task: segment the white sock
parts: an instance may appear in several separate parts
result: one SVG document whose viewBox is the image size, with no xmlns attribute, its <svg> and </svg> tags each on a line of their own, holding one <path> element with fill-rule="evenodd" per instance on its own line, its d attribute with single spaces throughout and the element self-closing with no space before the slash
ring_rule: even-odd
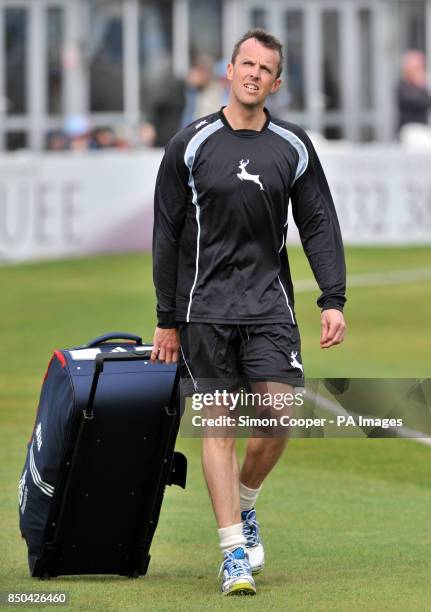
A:
<svg viewBox="0 0 431 612">
<path fill-rule="evenodd" d="M 256 489 L 249 488 L 240 482 L 239 484 L 240 502 L 240 508 L 241 512 L 254 508 L 258 497 L 261 490 L 262 486 Z"/>
<path fill-rule="evenodd" d="M 218 532 L 220 540 L 220 547 L 223 552 L 227 550 L 233 550 L 238 547 L 246 545 L 246 540 L 243 534 L 243 527 L 241 523 L 231 525 L 227 527 L 218 529 Z"/>
</svg>

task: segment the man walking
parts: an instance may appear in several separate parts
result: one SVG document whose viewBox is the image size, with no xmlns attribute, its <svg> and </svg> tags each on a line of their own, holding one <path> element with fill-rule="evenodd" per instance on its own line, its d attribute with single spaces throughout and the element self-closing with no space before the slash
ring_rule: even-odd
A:
<svg viewBox="0 0 431 612">
<path fill-rule="evenodd" d="M 304 384 L 299 335 L 294 309 L 293 290 L 285 244 L 289 198 L 305 251 L 322 293 L 318 301 L 321 312 L 321 347 L 326 348 L 342 342 L 344 336 L 345 268 L 342 242 L 334 205 L 320 162 L 308 137 L 298 126 L 270 117 L 264 106 L 266 97 L 279 89 L 283 59 L 281 42 L 261 29 L 248 31 L 235 46 L 227 74 L 232 85 L 228 105 L 214 114 L 201 118 L 177 134 L 167 146 L 156 183 L 153 252 L 158 324 L 154 335 L 152 360 L 179 361 L 184 394 L 239 390 L 245 380 L 253 392 L 263 394 L 287 393 Z M 203 469 L 215 514 L 223 557 L 222 592 L 228 594 L 257 592 L 252 574 L 263 570 L 264 550 L 254 508 L 263 482 L 282 454 L 286 438 L 270 437 L 249 439 L 243 465 L 239 468 L 234 437 L 208 437 L 203 438 L 202 453 Z"/>
</svg>

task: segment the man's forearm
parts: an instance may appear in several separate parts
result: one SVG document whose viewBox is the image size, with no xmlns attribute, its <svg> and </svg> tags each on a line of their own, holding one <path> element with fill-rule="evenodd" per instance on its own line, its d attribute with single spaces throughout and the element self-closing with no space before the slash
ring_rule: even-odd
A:
<svg viewBox="0 0 431 612">
<path fill-rule="evenodd" d="M 158 238 L 155 236 L 153 242 L 153 280 L 156 291 L 157 305 L 157 316 L 158 326 L 163 329 L 176 327 L 176 296 L 178 253 L 176 246 L 168 241 L 165 236 Z"/>
</svg>

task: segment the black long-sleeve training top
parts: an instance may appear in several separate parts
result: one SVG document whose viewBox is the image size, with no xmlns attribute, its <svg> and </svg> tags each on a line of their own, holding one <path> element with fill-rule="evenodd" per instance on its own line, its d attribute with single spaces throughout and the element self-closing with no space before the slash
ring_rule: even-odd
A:
<svg viewBox="0 0 431 612">
<path fill-rule="evenodd" d="M 271 118 L 267 111 L 267 120 L 261 131 L 232 129 L 223 113 L 219 111 L 194 122 L 174 136 L 167 145 L 156 181 L 153 241 L 153 274 L 157 297 L 158 326 L 164 328 L 175 327 L 177 321 L 237 324 L 283 322 L 295 325 L 294 298 L 286 246 L 287 221 L 289 198 L 305 252 L 322 293 L 317 302 L 320 308 L 342 310 L 345 302 L 345 261 L 340 229 L 330 191 L 321 165 L 311 142 L 303 129 L 291 123 Z"/>
</svg>

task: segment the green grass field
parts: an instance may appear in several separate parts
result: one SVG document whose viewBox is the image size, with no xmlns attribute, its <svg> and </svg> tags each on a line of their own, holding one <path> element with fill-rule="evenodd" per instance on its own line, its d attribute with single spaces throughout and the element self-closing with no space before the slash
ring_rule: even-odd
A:
<svg viewBox="0 0 431 612">
<path fill-rule="evenodd" d="M 220 559 L 214 521 L 200 467 L 199 440 L 179 438 L 177 446 L 190 460 L 187 490 L 168 489 L 151 552 L 152 556 L 148 575 L 135 581 L 116 577 L 69 577 L 42 583 L 28 577 L 26 548 L 18 533 L 17 485 L 34 419 L 41 382 L 52 349 L 77 345 L 105 331 L 120 330 L 136 332 L 151 341 L 155 319 L 150 257 L 136 254 L 0 267 L 0 281 L 3 288 L 0 310 L 2 329 L 0 394 L 0 513 L 0 591 L 63 590 L 70 592 L 70 609 L 121 610 L 283 609 L 294 610 L 431 610 L 429 579 L 431 572 L 431 448 L 409 440 L 295 439 L 265 485 L 258 506 L 267 552 L 267 568 L 257 579 L 258 597 L 222 599 L 218 592 L 217 572 Z M 323 352 L 319 347 L 320 319 L 315 302 L 317 290 L 297 293 L 296 311 L 301 330 L 303 359 L 308 377 L 430 377 L 431 365 L 429 310 L 431 287 L 429 280 L 413 280 L 415 269 L 431 268 L 431 248 L 381 249 L 347 249 L 348 270 L 351 276 L 382 272 L 382 283 L 351 287 L 345 312 L 349 328 L 345 344 Z M 311 275 L 301 250 L 290 250 L 294 281 L 310 279 Z M 412 270 L 412 279 L 385 284 L 385 274 L 395 270 Z"/>
</svg>

